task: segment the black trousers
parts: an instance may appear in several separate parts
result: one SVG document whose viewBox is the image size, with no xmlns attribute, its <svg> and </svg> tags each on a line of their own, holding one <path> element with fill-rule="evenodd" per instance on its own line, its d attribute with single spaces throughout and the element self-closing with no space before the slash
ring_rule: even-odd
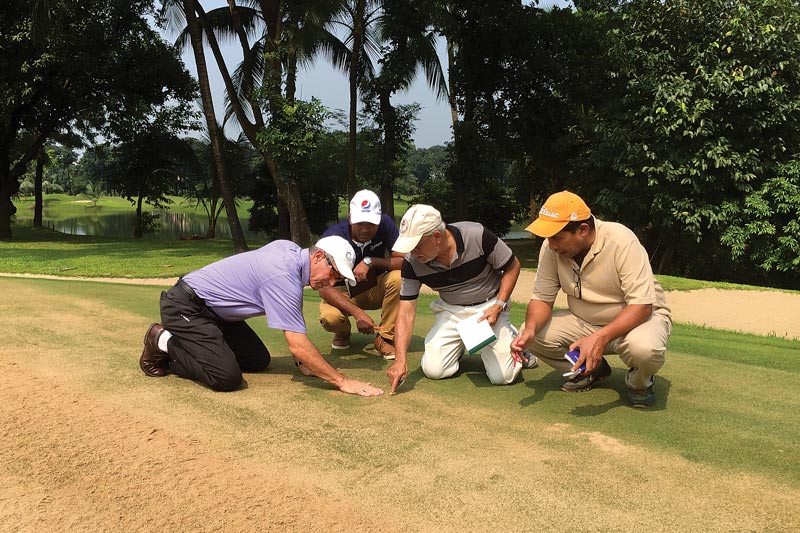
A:
<svg viewBox="0 0 800 533">
<path fill-rule="evenodd" d="M 208 309 L 203 300 L 197 296 L 181 281 L 160 296 L 161 324 L 173 335 L 168 342 L 168 353 L 171 360 L 169 369 L 178 376 L 198 381 L 217 391 L 230 391 L 238 389 L 242 382 L 242 372 L 257 372 L 266 369 L 270 361 L 270 353 L 258 336 L 244 321 L 230 322 L 221 319 Z"/>
</svg>

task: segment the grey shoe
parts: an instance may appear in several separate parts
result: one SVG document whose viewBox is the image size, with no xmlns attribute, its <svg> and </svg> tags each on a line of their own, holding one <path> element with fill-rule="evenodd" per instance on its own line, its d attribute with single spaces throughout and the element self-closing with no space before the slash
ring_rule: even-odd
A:
<svg viewBox="0 0 800 533">
<path fill-rule="evenodd" d="M 538 358 L 529 351 L 526 351 L 521 354 L 520 359 L 524 370 L 525 369 L 532 369 L 538 367 Z"/>
<path fill-rule="evenodd" d="M 654 386 L 655 382 L 655 376 L 651 376 L 651 383 L 646 389 L 634 389 L 629 386 L 628 389 L 628 398 L 632 407 L 637 408 L 647 408 L 652 406 L 655 402 Z M 629 374 L 635 369 L 631 369 L 627 372 Z M 626 377 L 626 384 L 628 383 L 627 376 Z"/>
<path fill-rule="evenodd" d="M 612 370 L 610 366 L 604 358 L 602 358 L 600 366 L 595 369 L 591 374 L 580 374 L 568 380 L 561 386 L 561 390 L 568 392 L 584 392 L 590 390 L 599 382 L 610 376 Z"/>
</svg>

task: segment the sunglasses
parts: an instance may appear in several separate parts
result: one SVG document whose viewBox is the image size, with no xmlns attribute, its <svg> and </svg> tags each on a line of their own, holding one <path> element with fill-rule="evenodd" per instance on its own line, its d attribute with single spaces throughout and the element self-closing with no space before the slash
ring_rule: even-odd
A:
<svg viewBox="0 0 800 533">
<path fill-rule="evenodd" d="M 341 275 L 341 274 L 335 267 L 332 261 L 328 255 L 324 253 L 324 256 L 330 268 L 330 269 L 334 274 L 338 280 L 341 280 L 345 278 Z"/>
<path fill-rule="evenodd" d="M 573 293 L 577 299 L 581 299 L 582 294 L 581 283 L 581 270 L 573 268 L 574 280 L 575 285 Z"/>
</svg>

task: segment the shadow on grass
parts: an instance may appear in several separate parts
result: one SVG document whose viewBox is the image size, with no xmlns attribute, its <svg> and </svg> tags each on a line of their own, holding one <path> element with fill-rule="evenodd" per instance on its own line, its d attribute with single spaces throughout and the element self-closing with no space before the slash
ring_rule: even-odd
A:
<svg viewBox="0 0 800 533">
<path fill-rule="evenodd" d="M 533 381 L 526 381 L 524 385 L 533 391 L 532 395 L 522 399 L 519 403 L 522 408 L 532 406 L 544 400 L 549 393 L 563 395 L 563 399 L 572 398 L 578 398 L 587 400 L 584 404 L 572 408 L 570 414 L 579 417 L 588 417 L 601 415 L 613 409 L 622 407 L 630 408 L 625 381 L 625 373 L 616 368 L 611 377 L 601 382 L 591 390 L 579 393 L 570 393 L 562 391 L 560 387 L 564 379 L 558 372 L 552 371 L 540 379 Z M 640 410 L 645 411 L 661 411 L 666 409 L 672 384 L 671 380 L 657 375 L 654 389 L 656 396 L 656 402 L 652 407 Z M 614 390 L 619 394 L 616 399 L 600 404 L 592 403 L 592 391 L 603 388 Z"/>
</svg>

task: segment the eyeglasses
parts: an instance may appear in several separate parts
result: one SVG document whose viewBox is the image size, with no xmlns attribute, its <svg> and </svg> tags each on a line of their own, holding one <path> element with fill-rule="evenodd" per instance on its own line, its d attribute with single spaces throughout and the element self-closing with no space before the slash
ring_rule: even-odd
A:
<svg viewBox="0 0 800 533">
<path fill-rule="evenodd" d="M 342 280 L 344 278 L 343 277 L 340 272 L 336 269 L 332 261 L 327 254 L 324 254 L 324 256 L 330 268 L 330 269 L 338 280 Z"/>
<path fill-rule="evenodd" d="M 426 241 L 427 236 L 423 236 L 418 242 L 416 246 L 410 251 L 412 255 L 420 251 L 423 246 L 424 246 L 423 242 Z"/>
<path fill-rule="evenodd" d="M 574 275 L 573 279 L 575 286 L 573 290 L 573 294 L 577 299 L 581 299 L 582 294 L 581 283 L 581 270 L 573 268 L 573 275 Z"/>
</svg>

